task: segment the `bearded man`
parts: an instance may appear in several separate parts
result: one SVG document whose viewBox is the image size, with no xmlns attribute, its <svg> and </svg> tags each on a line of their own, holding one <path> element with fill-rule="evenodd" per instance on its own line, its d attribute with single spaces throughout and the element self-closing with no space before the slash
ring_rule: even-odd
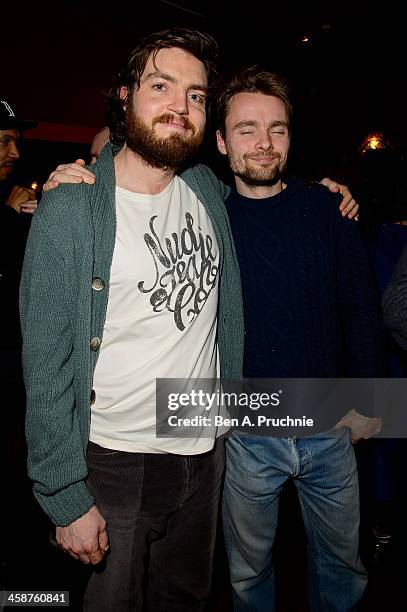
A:
<svg viewBox="0 0 407 612">
<path fill-rule="evenodd" d="M 224 444 L 213 437 L 156 438 L 155 378 L 235 378 L 241 376 L 243 353 L 243 319 L 239 272 L 224 204 L 224 188 L 206 166 L 188 166 L 202 143 L 206 117 L 206 100 L 215 76 L 216 43 L 211 37 L 189 29 L 175 29 L 147 35 L 131 54 L 109 103 L 112 140 L 122 146 L 106 145 L 93 169 L 97 184 L 64 185 L 45 195 L 33 224 L 27 248 L 21 291 L 25 383 L 27 388 L 27 431 L 30 476 L 34 483 L 34 496 L 56 526 L 56 540 L 63 550 L 86 564 L 99 565 L 91 575 L 85 595 L 86 610 L 202 610 L 209 595 L 220 488 L 224 466 Z"/>
</svg>

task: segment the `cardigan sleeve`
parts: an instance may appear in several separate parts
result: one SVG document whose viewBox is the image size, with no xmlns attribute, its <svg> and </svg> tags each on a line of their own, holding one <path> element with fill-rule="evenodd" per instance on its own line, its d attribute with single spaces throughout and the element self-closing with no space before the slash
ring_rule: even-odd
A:
<svg viewBox="0 0 407 612">
<path fill-rule="evenodd" d="M 23 340 L 23 366 L 27 397 L 26 428 L 28 451 L 28 472 L 34 484 L 34 495 L 45 512 L 56 525 L 67 525 L 86 513 L 94 502 L 85 485 L 87 469 L 75 404 L 72 331 L 69 318 L 69 310 L 66 299 L 67 283 L 64 257 L 52 239 L 49 229 L 41 226 L 42 214 L 35 215 L 27 244 L 20 289 L 20 309 Z"/>
</svg>

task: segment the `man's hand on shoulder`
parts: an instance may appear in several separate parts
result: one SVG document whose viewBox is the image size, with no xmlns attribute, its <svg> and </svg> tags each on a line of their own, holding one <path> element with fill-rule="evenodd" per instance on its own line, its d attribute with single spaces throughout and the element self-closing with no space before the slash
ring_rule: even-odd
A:
<svg viewBox="0 0 407 612">
<path fill-rule="evenodd" d="M 358 222 L 359 217 L 358 213 L 359 209 L 359 206 L 353 197 L 348 187 L 345 185 L 340 184 L 333 180 L 329 178 L 325 178 L 320 181 L 320 183 L 329 189 L 332 193 L 340 193 L 342 196 L 342 200 L 339 208 L 343 217 L 347 216 L 349 219 L 353 219 Z"/>
<path fill-rule="evenodd" d="M 90 564 L 95 565 L 101 562 L 105 554 L 109 548 L 109 541 L 106 526 L 106 522 L 98 510 L 96 506 L 92 506 L 90 510 L 84 515 L 65 527 L 56 527 L 56 540 L 58 544 L 64 552 L 68 552 L 74 559 L 79 559 L 85 564 Z"/>
<path fill-rule="evenodd" d="M 82 183 L 95 184 L 95 175 L 84 167 L 86 165 L 84 159 L 78 159 L 73 163 L 60 165 L 51 173 L 43 187 L 43 191 L 48 191 L 59 186 L 60 183 L 66 183 L 77 184 Z"/>
</svg>

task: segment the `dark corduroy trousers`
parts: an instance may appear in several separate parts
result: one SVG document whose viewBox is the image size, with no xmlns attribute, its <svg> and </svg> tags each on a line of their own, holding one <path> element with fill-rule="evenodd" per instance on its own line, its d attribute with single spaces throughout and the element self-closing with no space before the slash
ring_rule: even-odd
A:
<svg viewBox="0 0 407 612">
<path fill-rule="evenodd" d="M 186 456 L 167 454 L 146 454 L 115 451 L 90 443 L 87 456 L 89 474 L 87 485 L 94 497 L 98 508 L 107 522 L 110 550 L 103 562 L 92 571 L 84 597 L 84 609 L 97 612 L 147 611 L 152 612 L 192 612 L 204 610 L 210 592 L 220 490 L 224 468 L 224 443 L 219 440 L 212 451 L 201 455 Z"/>
</svg>

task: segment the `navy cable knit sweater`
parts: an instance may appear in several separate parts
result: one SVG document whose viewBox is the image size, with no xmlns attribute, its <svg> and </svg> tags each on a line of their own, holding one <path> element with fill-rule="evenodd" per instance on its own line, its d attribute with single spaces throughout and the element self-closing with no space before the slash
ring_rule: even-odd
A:
<svg viewBox="0 0 407 612">
<path fill-rule="evenodd" d="M 245 198 L 233 190 L 226 202 L 241 271 L 245 317 L 245 356 L 244 375 L 251 378 L 282 377 L 376 377 L 385 375 L 384 338 L 379 297 L 359 232 L 357 224 L 341 217 L 338 207 L 340 197 L 315 184 L 309 185 L 297 179 L 290 179 L 286 189 L 272 198 L 258 199 Z"/>
</svg>

